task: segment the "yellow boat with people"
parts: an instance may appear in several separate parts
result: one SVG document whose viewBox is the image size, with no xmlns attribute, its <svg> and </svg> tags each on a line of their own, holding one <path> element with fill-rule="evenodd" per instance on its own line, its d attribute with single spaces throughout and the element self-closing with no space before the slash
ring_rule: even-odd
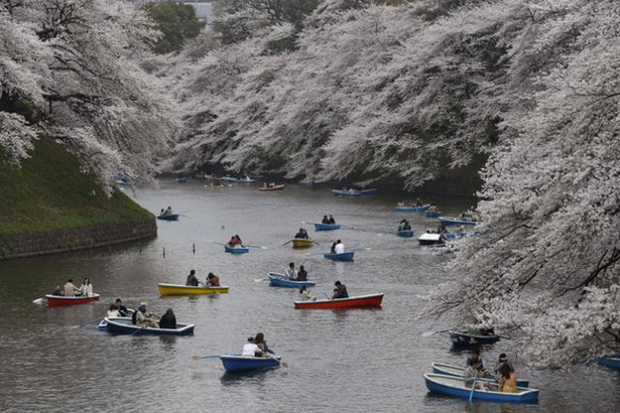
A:
<svg viewBox="0 0 620 413">
<path fill-rule="evenodd" d="M 309 248 L 313 246 L 313 241 L 309 239 L 294 239 L 292 240 L 293 246 L 293 248 Z"/>
<path fill-rule="evenodd" d="M 159 292 L 161 296 L 172 295 L 191 295 L 210 294 L 214 294 L 229 293 L 229 286 L 189 286 L 180 284 L 158 283 Z"/>
</svg>

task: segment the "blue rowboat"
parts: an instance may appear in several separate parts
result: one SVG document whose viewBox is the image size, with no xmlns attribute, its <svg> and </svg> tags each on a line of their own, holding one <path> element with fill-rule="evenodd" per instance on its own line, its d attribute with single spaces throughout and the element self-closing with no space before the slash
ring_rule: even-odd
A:
<svg viewBox="0 0 620 413">
<path fill-rule="evenodd" d="M 249 248 L 245 247 L 237 246 L 232 247 L 227 244 L 224 245 L 225 249 L 225 253 L 226 252 L 234 254 L 240 254 L 247 253 L 249 252 Z"/>
<path fill-rule="evenodd" d="M 348 251 L 350 252 L 338 253 L 325 253 L 324 256 L 326 258 L 335 261 L 353 261 L 354 252 L 352 251 Z"/>
<path fill-rule="evenodd" d="M 340 225 L 338 224 L 329 224 L 317 223 L 313 223 L 314 226 L 316 231 L 327 231 L 340 229 Z"/>
<path fill-rule="evenodd" d="M 400 237 L 409 238 L 413 237 L 414 233 L 414 231 L 412 230 L 400 230 L 402 231 L 397 231 L 397 235 Z"/>
<path fill-rule="evenodd" d="M 454 346 L 460 347 L 464 347 L 482 345 L 487 345 L 492 344 L 500 340 L 500 337 L 494 334 L 484 334 L 472 332 L 464 332 L 450 331 L 449 333 L 452 342 Z"/>
<path fill-rule="evenodd" d="M 104 318 L 98 325 L 98 330 L 103 332 L 107 332 L 108 330 L 107 318 Z M 130 316 L 129 317 L 125 317 L 111 318 L 114 320 L 121 319 L 125 320 L 123 319 L 129 320 L 130 323 L 132 319 L 132 317 Z M 132 310 L 131 310 L 132 312 L 134 311 Z"/>
<path fill-rule="evenodd" d="M 430 206 L 430 204 L 426 204 L 428 205 L 418 206 L 399 206 L 395 207 L 395 211 L 398 212 L 423 212 L 427 210 Z"/>
<path fill-rule="evenodd" d="M 185 324 L 177 323 L 177 328 L 175 329 L 144 327 L 140 325 L 133 325 L 131 318 L 120 317 L 122 318 L 105 318 L 104 320 L 107 324 L 107 331 L 112 334 L 131 335 L 169 335 L 180 336 L 193 335 L 195 324 Z"/>
<path fill-rule="evenodd" d="M 362 192 L 358 190 L 351 189 L 347 190 L 344 190 L 332 189 L 332 194 L 336 196 L 343 197 L 358 197 L 362 196 Z"/>
<path fill-rule="evenodd" d="M 427 210 L 426 212 L 425 210 L 425 216 L 429 218 L 435 218 L 439 217 L 441 213 L 438 211 L 431 211 Z"/>
<path fill-rule="evenodd" d="M 470 226 L 474 226 L 478 223 L 475 221 L 470 219 L 466 219 L 450 218 L 440 216 L 439 219 L 440 223 L 444 226 L 458 226 L 463 225 Z"/>
<path fill-rule="evenodd" d="M 454 376 L 462 378 L 465 372 L 465 368 L 460 367 L 443 363 L 432 362 L 431 364 L 433 371 L 433 373 Z M 529 380 L 517 380 L 516 382 L 518 387 L 529 387 Z M 494 378 L 478 378 L 477 380 L 485 382 L 498 383 Z"/>
<path fill-rule="evenodd" d="M 271 272 L 268 275 L 269 281 L 271 286 L 280 287 L 290 288 L 311 287 L 315 286 L 315 282 L 303 281 L 296 281 L 287 279 L 285 275 Z"/>
<path fill-rule="evenodd" d="M 468 399 L 471 397 L 472 399 L 485 400 L 499 402 L 534 403 L 538 401 L 539 390 L 517 387 L 517 393 L 506 393 L 495 391 L 491 389 L 483 390 L 477 389 L 473 390 L 465 385 L 463 379 L 458 377 L 447 375 L 428 373 L 424 373 L 425 383 L 429 391 Z"/>
<path fill-rule="evenodd" d="M 374 195 L 378 194 L 378 189 L 376 188 L 373 188 L 369 189 L 361 189 L 360 191 L 362 195 Z"/>
<path fill-rule="evenodd" d="M 264 370 L 276 368 L 281 365 L 281 359 L 279 356 L 259 357 L 232 355 L 221 355 L 220 358 L 227 373 L 231 373 L 249 371 Z"/>
<path fill-rule="evenodd" d="M 179 217 L 179 214 L 173 214 L 171 215 L 161 215 L 157 216 L 157 219 L 162 220 L 173 221 L 177 221 Z"/>
<path fill-rule="evenodd" d="M 449 240 L 453 240 L 462 238 L 468 235 L 464 232 L 459 232 L 457 233 L 445 233 L 443 234 L 446 239 Z"/>
<path fill-rule="evenodd" d="M 178 183 L 187 183 L 187 177 L 179 177 L 174 180 Z"/>
<path fill-rule="evenodd" d="M 602 357 L 598 359 L 598 363 L 605 366 L 616 370 L 620 370 L 620 357 L 610 356 L 606 356 L 608 357 Z"/>
</svg>

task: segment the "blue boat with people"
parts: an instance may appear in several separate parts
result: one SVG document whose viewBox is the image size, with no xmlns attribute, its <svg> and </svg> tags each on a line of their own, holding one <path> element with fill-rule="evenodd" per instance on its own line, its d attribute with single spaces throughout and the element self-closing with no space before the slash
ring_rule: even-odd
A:
<svg viewBox="0 0 620 413">
<path fill-rule="evenodd" d="M 328 231 L 340 229 L 340 224 L 312 223 L 315 227 L 316 232 L 317 231 Z"/>
<path fill-rule="evenodd" d="M 353 261 L 354 253 L 353 251 L 347 251 L 349 252 L 339 253 L 325 253 L 324 256 L 327 259 L 334 261 Z"/>
<path fill-rule="evenodd" d="M 269 272 L 268 275 L 269 281 L 271 286 L 289 288 L 314 287 L 316 283 L 307 281 L 298 281 L 287 279 L 286 275 L 272 272 Z"/>
<path fill-rule="evenodd" d="M 414 231 L 412 230 L 399 230 L 401 231 L 397 231 L 397 236 L 405 238 L 412 238 L 414 235 Z"/>
<path fill-rule="evenodd" d="M 440 224 L 444 226 L 458 226 L 462 225 L 469 226 L 475 226 L 478 222 L 474 220 L 469 218 L 450 218 L 441 216 L 439 217 L 438 217 Z"/>
<path fill-rule="evenodd" d="M 449 375 L 458 377 L 463 378 L 466 369 L 463 367 L 456 366 L 445 363 L 433 362 L 431 365 L 434 374 L 438 374 Z M 529 380 L 516 380 L 517 387 L 529 387 Z M 497 382 L 494 377 L 478 379 L 487 382 Z"/>
<path fill-rule="evenodd" d="M 497 402 L 526 403 L 533 403 L 538 402 L 539 390 L 520 387 L 517 387 L 517 393 L 500 392 L 494 389 L 493 385 L 487 382 L 485 389 L 474 389 L 466 386 L 463 379 L 459 377 L 448 375 L 429 373 L 424 373 L 425 383 L 429 391 L 433 392 L 467 399 L 483 400 Z"/>
<path fill-rule="evenodd" d="M 220 358 L 227 373 L 247 372 L 249 371 L 266 370 L 280 367 L 281 363 L 281 357 L 277 356 L 259 357 L 235 355 L 221 355 Z"/>
<path fill-rule="evenodd" d="M 224 245 L 225 251 L 225 252 L 233 254 L 240 254 L 247 253 L 249 252 L 249 248 L 241 246 L 231 246 L 227 244 Z"/>
<path fill-rule="evenodd" d="M 427 210 L 430 206 L 430 204 L 425 204 L 427 205 L 416 206 L 418 205 L 400 205 L 395 207 L 395 212 L 423 212 Z"/>
<path fill-rule="evenodd" d="M 194 324 L 187 324 L 177 323 L 177 327 L 173 329 L 164 328 L 146 327 L 141 325 L 133 324 L 131 318 L 127 317 L 113 318 L 106 318 L 104 320 L 107 325 L 107 330 L 109 333 L 123 335 L 135 335 L 176 336 L 182 336 L 193 335 L 195 326 Z"/>
<path fill-rule="evenodd" d="M 177 221 L 179 217 L 179 214 L 172 214 L 170 215 L 161 215 L 157 216 L 157 219 L 161 220 L 172 221 Z"/>
<path fill-rule="evenodd" d="M 427 210 L 426 212 L 425 210 L 425 216 L 428 218 L 436 218 L 440 216 L 442 212 L 438 211 Z"/>
<path fill-rule="evenodd" d="M 500 337 L 494 333 L 493 329 L 489 328 L 490 329 L 475 329 L 464 331 L 449 331 L 450 338 L 454 346 L 459 347 L 464 347 L 493 344 L 501 339 Z"/>
</svg>

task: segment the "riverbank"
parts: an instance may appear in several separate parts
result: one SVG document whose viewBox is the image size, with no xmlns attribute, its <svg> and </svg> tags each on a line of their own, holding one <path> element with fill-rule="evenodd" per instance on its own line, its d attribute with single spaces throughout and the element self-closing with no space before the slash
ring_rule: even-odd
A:
<svg viewBox="0 0 620 413">
<path fill-rule="evenodd" d="M 17 168 L 9 164 L 5 155 L 0 152 L 0 184 L 2 188 L 2 201 L 0 205 L 0 260 L 79 250 L 156 237 L 157 228 L 154 216 L 131 200 L 116 188 L 111 197 L 106 196 L 92 175 L 82 173 L 77 159 L 52 140 L 43 138 L 37 141 L 31 157 L 22 161 L 21 167 Z"/>
</svg>

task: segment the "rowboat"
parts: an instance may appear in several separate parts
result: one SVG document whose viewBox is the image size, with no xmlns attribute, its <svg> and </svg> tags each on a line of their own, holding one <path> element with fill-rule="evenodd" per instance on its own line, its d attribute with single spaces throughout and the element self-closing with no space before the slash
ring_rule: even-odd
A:
<svg viewBox="0 0 620 413">
<path fill-rule="evenodd" d="M 258 191 L 266 192 L 275 191 L 279 191 L 284 189 L 284 185 L 282 183 L 281 185 L 277 185 L 269 187 L 260 187 L 259 186 Z"/>
<path fill-rule="evenodd" d="M 179 217 L 179 214 L 173 214 L 171 215 L 161 215 L 157 216 L 157 219 L 162 220 L 173 221 L 177 221 Z"/>
<path fill-rule="evenodd" d="M 268 275 L 270 285 L 278 287 L 292 288 L 311 287 L 315 286 L 315 282 L 303 281 L 298 281 L 290 280 L 283 274 L 276 273 L 270 272 Z"/>
<path fill-rule="evenodd" d="M 462 225 L 471 226 L 475 226 L 477 223 L 477 221 L 470 219 L 449 218 L 440 216 L 439 219 L 440 223 L 444 226 L 458 226 Z"/>
<path fill-rule="evenodd" d="M 360 191 L 362 195 L 374 195 L 378 194 L 378 189 L 376 188 L 372 188 L 370 189 L 362 189 L 358 191 Z"/>
<path fill-rule="evenodd" d="M 340 229 L 340 224 L 331 224 L 317 223 L 313 223 L 314 226 L 316 231 L 327 231 Z"/>
<path fill-rule="evenodd" d="M 229 286 L 189 286 L 180 284 L 158 283 L 159 292 L 161 296 L 172 295 L 193 295 L 214 294 L 229 293 Z"/>
<path fill-rule="evenodd" d="M 430 245 L 443 243 L 443 238 L 442 240 L 441 234 L 435 233 L 423 233 L 418 239 L 420 245 Z"/>
<path fill-rule="evenodd" d="M 473 332 L 464 332 L 450 331 L 449 333 L 452 342 L 454 346 L 460 347 L 464 347 L 478 345 L 485 345 L 492 344 L 500 340 L 500 337 L 492 333 L 488 334 L 484 334 Z"/>
<path fill-rule="evenodd" d="M 309 301 L 294 301 L 294 308 L 299 309 L 334 309 L 357 308 L 376 308 L 381 307 L 381 303 L 383 298 L 383 292 L 378 294 L 373 294 L 353 297 L 333 299 L 328 299 Z"/>
<path fill-rule="evenodd" d="M 179 177 L 175 179 L 175 182 L 180 183 L 187 183 L 187 177 Z"/>
<path fill-rule="evenodd" d="M 313 241 L 309 239 L 303 239 L 297 238 L 292 240 L 293 248 L 308 248 L 313 246 Z"/>
<path fill-rule="evenodd" d="M 132 320 L 126 317 L 116 318 L 105 318 L 104 320 L 107 324 L 107 331 L 112 334 L 149 335 L 171 335 L 180 336 L 193 335 L 195 326 L 194 324 L 187 324 L 177 323 L 177 328 L 173 329 L 146 327 L 132 324 Z"/>
<path fill-rule="evenodd" d="M 430 204 L 426 204 L 428 205 L 416 206 L 407 206 L 407 205 L 395 207 L 395 211 L 398 212 L 422 212 L 427 210 L 430 206 Z"/>
<path fill-rule="evenodd" d="M 620 370 L 620 357 L 614 356 L 608 356 L 606 357 L 602 357 L 598 359 L 598 363 L 605 366 L 616 370 Z"/>
<path fill-rule="evenodd" d="M 425 216 L 428 218 L 435 218 L 439 217 L 441 213 L 438 211 L 432 211 L 426 210 L 425 212 Z"/>
<path fill-rule="evenodd" d="M 256 357 L 233 355 L 221 355 L 220 358 L 227 373 L 231 373 L 247 371 L 266 370 L 276 368 L 281 365 L 281 356 Z"/>
<path fill-rule="evenodd" d="M 249 252 L 249 248 L 240 246 L 236 246 L 232 247 L 230 245 L 226 244 L 224 245 L 225 249 L 225 253 L 226 252 L 234 254 L 240 254 L 247 253 Z"/>
<path fill-rule="evenodd" d="M 459 239 L 464 237 L 468 235 L 467 234 L 466 232 L 459 232 L 455 233 L 444 233 L 444 237 L 448 240 L 450 240 Z"/>
<path fill-rule="evenodd" d="M 100 295 L 98 294 L 93 294 L 90 296 L 63 296 L 48 294 L 44 296 L 47 299 L 48 307 L 52 307 L 67 306 L 72 305 L 83 304 L 96 301 L 99 301 Z"/>
<path fill-rule="evenodd" d="M 499 402 L 509 402 L 526 403 L 537 402 L 540 390 L 517 387 L 517 393 L 506 393 L 490 390 L 483 390 L 477 389 L 473 390 L 465 385 L 462 378 L 448 375 L 428 373 L 424 373 L 424 377 L 426 385 L 429 391 L 469 399 L 469 398 Z"/>
<path fill-rule="evenodd" d="M 105 319 L 104 317 L 98 325 L 98 330 L 103 332 L 107 332 L 108 330 L 108 325 L 106 317 Z M 130 323 L 132 319 L 131 315 L 130 317 L 121 317 L 111 318 L 114 319 L 124 319 L 129 320 Z"/>
<path fill-rule="evenodd" d="M 447 364 L 434 362 L 431 364 L 434 374 L 440 374 L 454 376 L 462 378 L 465 372 L 465 368 Z M 526 388 L 530 385 L 528 380 L 517 380 L 517 386 Z M 476 380 L 490 382 L 496 382 L 495 378 L 480 378 Z"/>
<path fill-rule="evenodd" d="M 326 258 L 335 261 L 353 261 L 354 254 L 353 250 L 348 252 L 340 253 L 325 253 L 324 256 Z"/>
<path fill-rule="evenodd" d="M 336 196 L 345 197 L 357 197 L 362 196 L 362 192 L 358 190 L 350 189 L 346 190 L 332 189 L 332 194 Z"/>
<path fill-rule="evenodd" d="M 254 180 L 248 177 L 244 178 L 239 178 L 228 176 L 224 176 L 226 177 L 222 177 L 221 180 L 237 183 L 250 183 L 254 182 Z"/>
<path fill-rule="evenodd" d="M 413 237 L 414 233 L 414 231 L 412 230 L 400 230 L 402 231 L 397 231 L 397 236 L 406 238 L 410 238 Z"/>
</svg>

